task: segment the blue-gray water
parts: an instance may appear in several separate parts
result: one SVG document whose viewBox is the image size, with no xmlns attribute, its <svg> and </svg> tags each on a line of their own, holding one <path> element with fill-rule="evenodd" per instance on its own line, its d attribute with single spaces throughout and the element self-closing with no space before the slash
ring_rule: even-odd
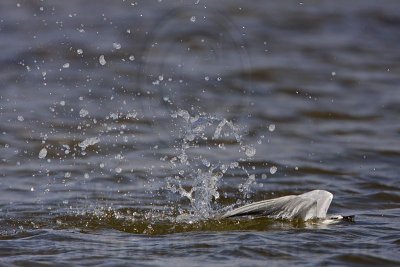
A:
<svg viewBox="0 0 400 267">
<path fill-rule="evenodd" d="M 396 1 L 167 1 L 86 1 L 80 0 L 58 1 L 1 0 L 0 8 L 0 266 L 132 266 L 205 266 L 324 265 L 399 265 L 400 227 L 400 45 L 400 3 Z M 207 219 L 220 210 L 233 205 L 291 194 L 298 194 L 317 188 L 331 191 L 335 196 L 329 213 L 356 214 L 356 222 L 330 225 L 262 219 L 220 220 Z"/>
</svg>

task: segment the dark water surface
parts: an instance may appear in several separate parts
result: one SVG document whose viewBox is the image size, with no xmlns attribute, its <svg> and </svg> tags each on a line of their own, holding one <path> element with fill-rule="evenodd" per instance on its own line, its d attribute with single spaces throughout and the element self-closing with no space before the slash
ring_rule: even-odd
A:
<svg viewBox="0 0 400 267">
<path fill-rule="evenodd" d="M 55 1 L 1 0 L 0 9 L 0 266 L 133 266 L 162 266 L 369 265 L 400 265 L 400 235 L 400 1 L 394 1 L 160 1 Z M 213 220 L 213 216 L 236 205 L 291 194 L 298 194 L 318 188 L 331 191 L 335 195 L 330 213 L 356 214 L 356 222 L 325 225 L 318 222 L 274 221 L 269 219 Z"/>
</svg>

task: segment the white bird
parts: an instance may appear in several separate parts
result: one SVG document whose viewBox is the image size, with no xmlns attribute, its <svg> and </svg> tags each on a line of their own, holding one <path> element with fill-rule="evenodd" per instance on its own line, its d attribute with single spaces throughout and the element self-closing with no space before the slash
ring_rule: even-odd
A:
<svg viewBox="0 0 400 267">
<path fill-rule="evenodd" d="M 256 202 L 231 210 L 222 215 L 221 218 L 226 218 L 242 216 L 256 216 L 258 217 L 263 216 L 278 219 L 288 219 L 286 220 L 299 219 L 306 221 L 312 219 L 318 219 L 323 220 L 324 223 L 333 223 L 341 220 L 354 221 L 354 216 L 346 216 L 336 215 L 327 217 L 327 212 L 333 198 L 333 194 L 324 190 L 315 190 L 299 195 L 292 195 Z"/>
</svg>

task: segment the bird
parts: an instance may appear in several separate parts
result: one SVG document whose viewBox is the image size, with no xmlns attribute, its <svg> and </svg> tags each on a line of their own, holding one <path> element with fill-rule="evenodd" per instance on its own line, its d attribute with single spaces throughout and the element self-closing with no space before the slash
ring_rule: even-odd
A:
<svg viewBox="0 0 400 267">
<path fill-rule="evenodd" d="M 304 221 L 315 220 L 320 220 L 324 223 L 328 224 L 343 221 L 347 221 L 354 222 L 354 215 L 349 216 L 335 215 L 328 216 L 327 212 L 331 203 L 333 198 L 333 194 L 325 190 L 314 190 L 298 195 L 290 195 L 272 199 L 251 203 L 228 211 L 221 216 L 220 219 L 233 218 L 244 216 L 265 217 L 276 219 L 294 220 L 296 219 Z"/>
</svg>

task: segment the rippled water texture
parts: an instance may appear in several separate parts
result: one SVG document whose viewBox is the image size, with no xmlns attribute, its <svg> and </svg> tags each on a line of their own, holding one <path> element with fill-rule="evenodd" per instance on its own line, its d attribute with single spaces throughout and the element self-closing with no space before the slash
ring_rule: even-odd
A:
<svg viewBox="0 0 400 267">
<path fill-rule="evenodd" d="M 329 265 L 399 265 L 400 227 L 400 91 L 400 1 L 381 1 L 167 1 L 122 1 L 84 0 L 55 1 L 1 0 L 0 8 L 0 266 L 7 266 L 99 266 L 202 266 Z M 325 225 L 318 222 L 276 221 L 265 218 L 251 218 L 216 220 L 215 215 L 242 204 L 290 194 L 300 194 L 313 189 L 325 189 L 335 194 L 329 213 L 356 215 L 356 222 Z"/>
</svg>

